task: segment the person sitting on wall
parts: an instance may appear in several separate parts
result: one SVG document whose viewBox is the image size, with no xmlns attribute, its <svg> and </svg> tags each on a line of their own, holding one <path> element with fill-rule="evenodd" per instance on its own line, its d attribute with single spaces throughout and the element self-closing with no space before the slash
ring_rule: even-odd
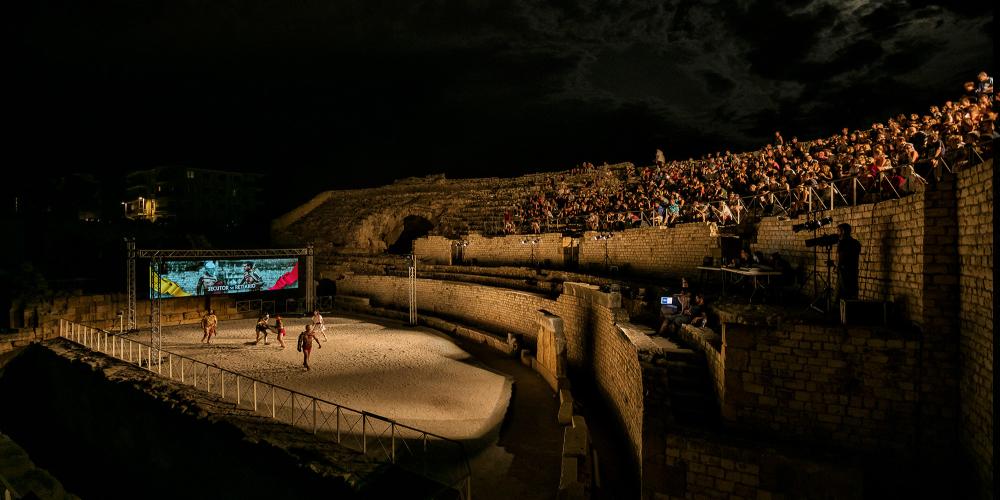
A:
<svg viewBox="0 0 1000 500">
<path fill-rule="evenodd" d="M 695 294 L 692 300 L 683 303 L 684 308 L 681 313 L 670 318 L 670 324 L 669 328 L 672 334 L 676 335 L 684 324 L 690 324 L 699 327 L 704 327 L 707 323 L 707 312 L 705 306 L 704 295 L 700 292 Z"/>
</svg>

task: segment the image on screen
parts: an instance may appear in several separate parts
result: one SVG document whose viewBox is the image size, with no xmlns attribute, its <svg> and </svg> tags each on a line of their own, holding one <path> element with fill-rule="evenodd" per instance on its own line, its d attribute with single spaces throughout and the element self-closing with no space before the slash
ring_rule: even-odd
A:
<svg viewBox="0 0 1000 500">
<path fill-rule="evenodd" d="M 150 265 L 150 297 L 156 297 L 158 285 L 162 298 L 243 293 L 247 292 L 291 289 L 298 288 L 298 258 L 261 258 L 255 259 L 168 260 L 161 263 L 160 273 Z M 160 278 L 159 285 L 156 277 Z"/>
</svg>

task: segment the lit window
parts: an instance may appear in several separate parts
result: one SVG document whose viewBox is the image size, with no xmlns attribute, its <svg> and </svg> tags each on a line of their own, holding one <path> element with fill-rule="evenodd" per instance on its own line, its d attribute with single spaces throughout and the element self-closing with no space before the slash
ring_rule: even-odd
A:
<svg viewBox="0 0 1000 500">
<path fill-rule="evenodd" d="M 195 172 L 192 170 L 188 170 L 187 173 L 187 178 L 190 179 L 194 179 L 195 175 Z"/>
</svg>

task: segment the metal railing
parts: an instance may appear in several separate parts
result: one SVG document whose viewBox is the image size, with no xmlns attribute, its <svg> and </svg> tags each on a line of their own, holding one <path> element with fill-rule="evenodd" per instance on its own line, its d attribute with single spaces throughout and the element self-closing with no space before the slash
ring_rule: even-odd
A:
<svg viewBox="0 0 1000 500">
<path fill-rule="evenodd" d="M 251 312 L 260 313 L 262 309 L 262 301 L 259 299 L 255 299 L 251 300 L 245 300 L 237 301 L 236 303 L 237 313 L 247 312 Z"/>
<path fill-rule="evenodd" d="M 340 444 L 381 461 L 388 462 L 456 490 L 462 499 L 471 500 L 471 469 L 462 443 L 439 435 L 418 429 L 368 411 L 354 409 L 165 350 L 157 351 L 152 345 L 96 328 L 60 319 L 59 336 L 95 351 L 135 365 L 167 378 L 217 395 L 241 408 L 300 428 L 312 433 L 319 439 Z"/>
</svg>

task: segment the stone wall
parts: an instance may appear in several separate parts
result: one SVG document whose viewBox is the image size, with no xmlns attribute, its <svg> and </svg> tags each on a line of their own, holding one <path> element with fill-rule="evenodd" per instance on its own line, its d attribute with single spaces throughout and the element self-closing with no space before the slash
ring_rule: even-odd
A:
<svg viewBox="0 0 1000 500">
<path fill-rule="evenodd" d="M 800 324 L 784 324 L 777 326 L 755 326 L 725 323 L 723 327 L 724 381 L 723 417 L 735 427 L 767 431 L 786 438 L 793 437 L 806 442 L 826 443 L 862 450 L 907 452 L 917 448 L 916 440 L 937 433 L 943 443 L 947 444 L 954 420 L 928 413 L 926 407 L 934 406 L 940 411 L 948 411 L 933 405 L 933 396 L 922 383 L 928 376 L 927 367 L 919 365 L 922 344 L 918 335 L 909 336 L 885 329 L 862 327 L 836 327 Z"/>
<path fill-rule="evenodd" d="M 665 443 L 660 443 L 660 453 L 664 458 L 668 472 L 655 484 L 647 485 L 654 491 L 665 493 L 668 499 L 723 498 L 767 499 L 774 498 L 818 498 L 859 499 L 864 498 L 862 471 L 856 467 L 833 463 L 825 463 L 812 457 L 807 459 L 771 448 L 764 448 L 753 443 L 672 433 L 665 436 Z"/>
<path fill-rule="evenodd" d="M 534 345 L 537 327 L 536 312 L 542 309 L 554 310 L 556 302 L 538 294 L 468 284 L 422 279 L 416 279 L 416 299 L 418 312 L 448 319 L 463 319 L 473 326 L 479 326 L 498 333 L 510 332 L 520 335 Z M 407 308 L 409 294 L 406 278 L 390 276 L 354 276 L 345 277 L 337 282 L 338 295 L 368 297 L 373 305 L 401 309 Z"/>
<path fill-rule="evenodd" d="M 118 312 L 127 309 L 127 297 L 123 294 L 107 294 L 105 295 L 74 295 L 57 297 L 35 304 L 31 307 L 25 308 L 25 325 L 38 325 L 34 330 L 41 338 L 50 338 L 58 335 L 58 320 L 62 319 L 106 330 L 117 330 L 119 326 Z M 256 316 L 257 312 L 237 312 L 236 299 L 231 296 L 213 296 L 209 297 L 183 297 L 167 299 L 161 302 L 161 324 L 165 326 L 198 323 L 208 307 L 213 308 L 220 320 L 248 318 Z M 136 301 L 136 318 L 139 328 L 149 327 L 150 305 L 148 300 L 141 299 Z"/>
<path fill-rule="evenodd" d="M 721 336 L 708 328 L 703 328 L 688 324 L 682 326 L 678 335 L 689 345 L 695 346 L 696 350 L 702 352 L 705 356 L 709 373 L 712 378 L 712 384 L 717 401 L 721 405 L 725 398 L 725 360 L 721 347 Z"/>
<path fill-rule="evenodd" d="M 994 382 L 994 342 L 993 251 L 994 237 L 993 196 L 996 189 L 992 161 L 958 173 L 958 229 L 960 329 L 961 334 L 960 357 L 961 439 L 964 446 L 971 452 L 983 488 L 984 498 L 992 498 L 994 493 Z"/>
<path fill-rule="evenodd" d="M 623 271 L 660 276 L 682 276 L 693 277 L 705 256 L 713 255 L 719 244 L 714 224 L 688 223 L 669 228 L 637 228 L 614 233 L 610 239 L 594 239 L 601 233 L 587 232 L 581 238 L 563 237 L 559 232 L 536 235 L 513 235 L 498 237 L 486 237 L 473 233 L 460 240 L 466 245 L 462 247 L 463 263 L 475 265 L 528 265 L 537 264 L 551 268 L 558 268 L 569 264 L 567 253 L 578 248 L 578 264 L 583 269 L 603 271 L 613 266 Z M 431 236 L 415 240 L 415 253 L 429 262 L 444 263 L 443 253 L 446 249 L 450 258 L 450 248 L 445 249 L 440 237 Z"/>
<path fill-rule="evenodd" d="M 623 270 L 644 274 L 694 277 L 696 273 L 696 267 L 702 264 L 703 258 L 712 254 L 712 250 L 718 245 L 714 224 L 688 223 L 669 228 L 655 227 L 632 229 L 614 233 L 610 239 L 597 240 L 593 238 L 600 233 L 587 232 L 580 241 L 579 262 L 581 268 L 604 269 L 607 255 L 607 264 Z"/>
<path fill-rule="evenodd" d="M 642 416 L 642 381 L 636 347 L 618 325 L 629 320 L 621 307 L 621 299 L 619 293 L 602 293 L 595 286 L 566 282 L 563 293 L 555 300 L 536 294 L 486 286 L 424 279 L 418 279 L 416 284 L 417 306 L 420 313 L 451 319 L 499 333 L 513 333 L 523 338 L 531 346 L 535 346 L 538 329 L 538 311 L 543 310 L 562 318 L 570 378 L 585 377 L 594 381 L 598 389 L 606 398 L 628 438 L 636 464 L 641 456 Z M 405 278 L 390 276 L 365 276 L 349 275 L 338 281 L 338 294 L 365 297 L 375 306 L 402 309 L 408 307 L 408 291 Z"/>
<path fill-rule="evenodd" d="M 413 252 L 421 262 L 425 262 L 433 264 L 448 265 L 452 265 L 452 240 L 439 236 L 429 236 L 414 240 L 413 245 Z"/>
<path fill-rule="evenodd" d="M 536 264 L 541 264 L 547 267 L 562 267 L 564 262 L 563 251 L 563 243 L 564 239 L 560 233 L 550 233 L 535 235 L 514 235 L 494 237 L 486 237 L 473 233 L 463 239 L 469 243 L 463 249 L 463 262 L 472 264 L 487 265 L 520 265 L 527 266 Z"/>
</svg>

